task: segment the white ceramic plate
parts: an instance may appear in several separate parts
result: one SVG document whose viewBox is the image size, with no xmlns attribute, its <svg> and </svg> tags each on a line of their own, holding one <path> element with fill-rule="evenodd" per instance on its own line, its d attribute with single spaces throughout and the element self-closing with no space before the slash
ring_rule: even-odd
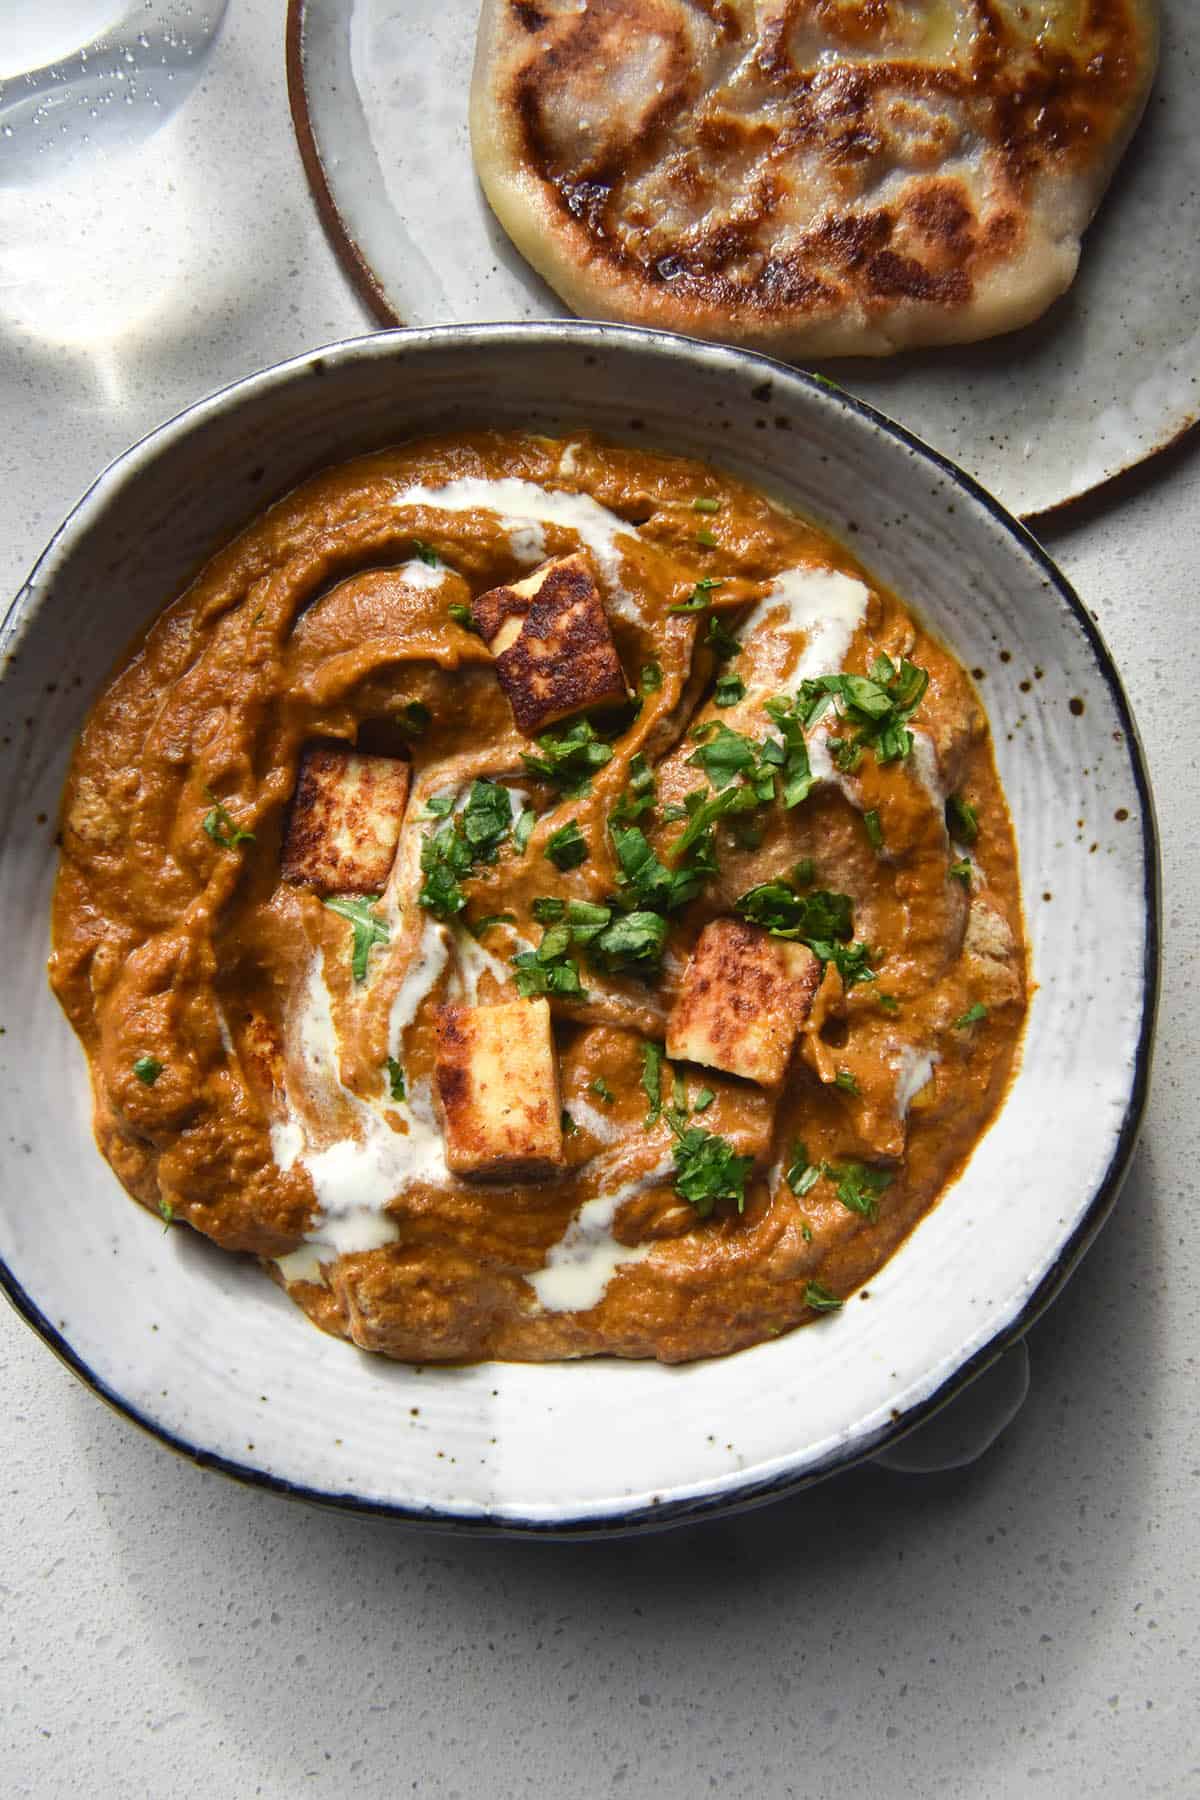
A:
<svg viewBox="0 0 1200 1800">
<path fill-rule="evenodd" d="M 1085 245 L 1079 274 L 1070 293 L 1036 326 L 987 344 L 821 365 L 828 376 L 907 426 L 965 468 L 1021 516 L 1036 515 L 1084 493 L 1174 440 L 1200 417 L 1200 328 L 1195 299 L 1200 237 L 1200 132 L 1196 128 L 1195 95 L 1200 82 L 1200 7 L 1192 0 L 1164 0 L 1161 70 L 1144 121 Z M 569 317 L 560 301 L 519 256 L 490 213 L 474 176 L 467 123 L 467 101 L 479 0 L 290 0 L 289 84 L 298 137 L 315 196 L 336 248 L 384 323 L 412 325 Z"/>
<path fill-rule="evenodd" d="M 1157 851 L 1146 775 L 1120 683 L 1087 613 L 1030 537 L 961 475 L 861 405 L 775 363 L 686 340 L 610 327 L 555 325 L 383 334 L 329 347 L 236 384 L 164 425 L 104 473 L 55 538 L 11 610 L 0 637 L 0 928 L 7 953 L 0 964 L 0 1279 L 30 1322 L 104 1396 L 178 1449 L 238 1476 L 321 1500 L 411 1519 L 560 1533 L 663 1524 L 790 1490 L 884 1447 L 998 1355 L 1049 1299 L 1106 1214 L 1131 1153 L 1145 1097 L 1157 975 Z M 189 1230 L 163 1231 L 125 1196 L 91 1143 L 85 1061 L 44 979 L 55 810 L 71 741 L 115 656 L 218 544 L 270 500 L 319 467 L 436 428 L 486 424 L 562 432 L 588 425 L 611 436 L 713 460 L 824 522 L 920 611 L 980 676 L 1017 832 L 1035 983 L 1023 1063 L 1002 1114 L 954 1188 L 843 1315 L 726 1359 L 676 1368 L 614 1362 L 417 1370 L 363 1355 L 318 1333 L 253 1264 L 225 1256 Z"/>
</svg>

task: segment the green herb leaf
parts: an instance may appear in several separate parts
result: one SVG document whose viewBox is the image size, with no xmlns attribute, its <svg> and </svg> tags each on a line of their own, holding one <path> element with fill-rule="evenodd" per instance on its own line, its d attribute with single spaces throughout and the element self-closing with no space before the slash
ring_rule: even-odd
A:
<svg viewBox="0 0 1200 1800">
<path fill-rule="evenodd" d="M 520 814 L 513 828 L 513 841 L 514 847 L 519 853 L 523 853 L 527 846 L 536 821 L 536 815 L 531 808 L 525 808 Z"/>
<path fill-rule="evenodd" d="M 896 1014 L 900 1008 L 900 1000 L 895 996 L 888 993 L 876 993 L 876 999 L 880 1007 L 889 1014 Z"/>
<path fill-rule="evenodd" d="M 430 795 L 426 802 L 426 812 L 429 816 L 438 817 L 444 817 L 453 812 L 455 801 L 455 796 L 452 792 Z"/>
<path fill-rule="evenodd" d="M 173 1205 L 163 1197 L 158 1200 L 158 1209 L 164 1222 L 164 1232 L 174 1220 L 175 1212 Z"/>
<path fill-rule="evenodd" d="M 621 796 L 610 814 L 610 821 L 620 825 L 630 825 L 654 807 L 656 792 L 654 773 L 642 753 L 636 753 L 629 763 L 630 782 L 627 789 Z"/>
<path fill-rule="evenodd" d="M 719 676 L 714 691 L 714 704 L 722 709 L 736 704 L 746 696 L 746 685 L 742 678 L 734 672 Z"/>
<path fill-rule="evenodd" d="M 495 863 L 500 846 L 508 839 L 512 825 L 512 796 L 510 790 L 501 784 L 485 778 L 474 780 L 461 816 L 460 827 L 474 862 Z"/>
<path fill-rule="evenodd" d="M 964 858 L 949 865 L 948 876 L 959 881 L 966 887 L 970 888 L 972 877 L 972 866 L 970 861 Z"/>
<path fill-rule="evenodd" d="M 711 590 L 723 584 L 722 578 L 704 577 L 697 581 L 687 602 L 672 605 L 668 610 L 674 614 L 682 614 L 706 611 L 711 604 L 708 597 Z"/>
<path fill-rule="evenodd" d="M 668 929 L 667 921 L 661 914 L 651 911 L 634 911 L 620 916 L 599 932 L 592 943 L 590 952 L 592 959 L 598 966 L 613 971 L 629 970 L 650 975 L 659 969 Z"/>
<path fill-rule="evenodd" d="M 960 794 L 951 795 L 946 805 L 946 818 L 950 835 L 957 841 L 969 847 L 974 844 L 978 836 L 978 818 L 977 809 Z"/>
<path fill-rule="evenodd" d="M 564 1137 L 575 1134 L 579 1129 L 570 1112 L 563 1108 L 560 1117 L 560 1125 Z"/>
<path fill-rule="evenodd" d="M 712 787 L 719 792 L 731 784 L 739 775 L 754 771 L 757 766 L 757 753 L 754 741 L 742 734 L 733 731 L 722 722 L 716 722 L 715 734 L 697 748 L 687 759 L 688 763 L 703 767 Z"/>
<path fill-rule="evenodd" d="M 700 1113 L 706 1110 L 715 1100 L 716 1096 L 714 1091 L 707 1087 L 703 1087 L 696 1092 L 692 1107 L 693 1113 Z"/>
<path fill-rule="evenodd" d="M 415 556 L 428 566 L 435 568 L 443 567 L 441 557 L 428 543 L 418 539 L 412 539 L 412 546 Z"/>
<path fill-rule="evenodd" d="M 162 1072 L 163 1065 L 159 1060 L 148 1054 L 143 1054 L 135 1060 L 132 1066 L 132 1070 L 137 1079 L 144 1085 L 153 1086 Z"/>
<path fill-rule="evenodd" d="M 859 1095 L 861 1091 L 856 1078 L 850 1070 L 842 1068 L 835 1072 L 834 1085 L 841 1090 L 854 1095 Z"/>
<path fill-rule="evenodd" d="M 662 1114 L 661 1084 L 664 1050 L 662 1043 L 646 1039 L 642 1045 L 642 1086 L 649 1102 L 649 1109 L 644 1122 L 645 1128 L 649 1130 Z"/>
<path fill-rule="evenodd" d="M 550 835 L 546 843 L 544 854 L 560 871 L 566 871 L 579 866 L 587 860 L 590 853 L 588 844 L 582 833 L 576 820 L 571 820 Z"/>
<path fill-rule="evenodd" d="M 562 998 L 586 999 L 587 995 L 581 983 L 577 965 L 570 955 L 571 934 L 566 924 L 559 924 L 546 929 L 538 949 L 518 953 L 511 960 L 516 971 L 515 982 L 519 994 L 523 997 L 546 995 Z"/>
<path fill-rule="evenodd" d="M 594 1093 L 606 1104 L 613 1104 L 617 1096 L 603 1077 L 597 1077 L 589 1083 L 590 1090 Z"/>
<path fill-rule="evenodd" d="M 695 512 L 714 515 L 720 512 L 721 502 L 713 498 L 699 497 L 692 500 L 692 507 Z"/>
<path fill-rule="evenodd" d="M 743 647 L 739 639 L 730 632 L 715 612 L 710 618 L 703 644 L 719 662 L 727 661 L 739 655 Z"/>
<path fill-rule="evenodd" d="M 543 734 L 535 740 L 538 754 L 522 753 L 522 760 L 532 773 L 560 788 L 565 798 L 576 798 L 590 792 L 592 774 L 611 760 L 613 753 L 612 747 L 600 739 L 589 721 L 579 720 L 564 729 Z"/>
<path fill-rule="evenodd" d="M 560 922 L 566 915 L 566 902 L 562 898 L 546 896 L 537 898 L 532 902 L 531 912 L 534 919 L 543 925 Z"/>
<path fill-rule="evenodd" d="M 842 1309 L 843 1301 L 831 1293 L 819 1283 L 810 1281 L 806 1284 L 804 1296 L 805 1305 L 816 1312 L 829 1312 Z"/>
<path fill-rule="evenodd" d="M 645 911 L 669 912 L 683 905 L 699 891 L 700 880 L 689 871 L 671 871 L 657 858 L 641 828 L 634 826 L 626 827 L 612 826 L 611 835 L 620 871 L 619 888 L 626 903 L 630 901 Z"/>
<path fill-rule="evenodd" d="M 718 1200 L 735 1200 L 739 1213 L 744 1211 L 746 1182 L 754 1167 L 754 1157 L 738 1155 L 727 1140 L 698 1126 L 681 1127 L 671 1121 L 677 1140 L 673 1149 L 676 1191 L 693 1206 L 700 1218 L 710 1217 Z"/>
<path fill-rule="evenodd" d="M 848 1209 L 873 1221 L 877 1217 L 879 1196 L 892 1184 L 892 1174 L 857 1161 L 852 1161 L 839 1166 L 823 1164 L 822 1169 L 826 1177 L 835 1183 L 837 1198 Z"/>
<path fill-rule="evenodd" d="M 337 896 L 325 898 L 322 902 L 328 909 L 349 921 L 353 929 L 352 954 L 352 975 L 356 983 L 366 979 L 370 951 L 375 945 L 387 943 L 389 939 L 388 926 L 371 909 L 379 899 L 378 895 L 365 897 Z"/>
<path fill-rule="evenodd" d="M 791 1163 L 785 1174 L 785 1180 L 797 1198 L 807 1194 L 820 1178 L 820 1168 L 810 1163 L 807 1149 L 804 1143 L 798 1139 L 793 1142 Z"/>
<path fill-rule="evenodd" d="M 814 858 L 807 857 L 799 860 L 793 867 L 791 874 L 792 882 L 798 887 L 808 886 L 814 881 L 816 872 Z"/>
<path fill-rule="evenodd" d="M 811 769 L 802 715 L 782 697 L 776 696 L 764 702 L 764 709 L 780 732 L 780 745 L 764 745 L 763 758 L 779 765 L 782 773 L 782 803 L 789 811 L 807 798 L 815 782 Z"/>
<path fill-rule="evenodd" d="M 706 527 L 700 527 L 696 533 L 696 543 L 703 548 L 713 549 L 717 548 L 717 539 L 711 530 Z"/>
<path fill-rule="evenodd" d="M 464 630 L 475 635 L 478 633 L 470 606 L 461 602 L 451 602 L 447 609 L 449 618 Z"/>
<path fill-rule="evenodd" d="M 485 915 L 474 921 L 468 921 L 468 928 L 477 940 L 482 939 L 485 933 L 494 926 L 500 924 L 510 924 L 516 922 L 516 915 L 512 912 L 507 911 L 498 913 Z"/>
<path fill-rule="evenodd" d="M 802 682 L 795 702 L 807 728 L 815 724 L 829 706 L 834 704 L 841 718 L 856 728 L 852 739 L 830 739 L 830 750 L 838 767 L 848 772 L 857 767 L 865 748 L 870 748 L 881 765 L 910 755 L 914 738 L 906 723 L 917 709 L 928 687 L 928 673 L 904 658 L 898 668 L 884 655 L 874 662 L 871 675 L 839 674 L 815 677 Z"/>
<path fill-rule="evenodd" d="M 417 898 L 420 904 L 437 917 L 449 921 L 465 908 L 467 901 L 460 882 L 479 864 L 494 864 L 512 827 L 512 797 L 509 788 L 483 777 L 473 782 L 464 808 L 454 819 L 423 839 L 420 864 L 425 880 Z"/>
<path fill-rule="evenodd" d="M 984 1004 L 977 1002 L 970 1007 L 966 1012 L 953 1022 L 953 1029 L 959 1030 L 966 1029 L 988 1017 L 988 1009 Z"/>
<path fill-rule="evenodd" d="M 211 810 L 206 814 L 202 822 L 202 830 L 222 849 L 232 850 L 244 842 L 254 843 L 255 833 L 240 829 L 224 805 L 216 801 L 211 789 L 206 786 L 203 791 L 212 804 Z"/>
<path fill-rule="evenodd" d="M 651 661 L 644 664 L 641 669 L 639 681 L 639 691 L 643 698 L 662 690 L 663 683 L 663 673 L 661 665 L 656 661 Z"/>
<path fill-rule="evenodd" d="M 389 1096 L 393 1102 L 402 1102 L 406 1100 L 406 1087 L 405 1074 L 402 1066 L 397 1059 L 388 1056 L 386 1060 L 386 1067 L 389 1084 Z"/>
<path fill-rule="evenodd" d="M 867 944 L 850 942 L 853 933 L 851 897 L 821 889 L 801 896 L 780 880 L 753 887 L 736 902 L 736 910 L 746 919 L 767 929 L 773 936 L 805 942 L 824 964 L 834 962 L 846 987 L 876 979 L 870 966 L 871 952 Z"/>
<path fill-rule="evenodd" d="M 884 844 L 884 837 L 879 812 L 875 809 L 869 809 L 863 813 L 863 822 L 869 842 L 877 854 L 882 851 Z"/>
<path fill-rule="evenodd" d="M 429 708 L 421 702 L 414 701 L 406 704 L 396 720 L 397 725 L 408 734 L 418 736 L 428 729 L 432 719 Z"/>
</svg>

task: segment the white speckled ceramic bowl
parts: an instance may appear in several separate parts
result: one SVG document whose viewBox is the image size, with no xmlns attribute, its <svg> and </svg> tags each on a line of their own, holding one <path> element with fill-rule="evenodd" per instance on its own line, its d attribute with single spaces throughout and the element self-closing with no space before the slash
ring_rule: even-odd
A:
<svg viewBox="0 0 1200 1800">
<path fill-rule="evenodd" d="M 0 966 L 0 1279 L 23 1315 L 97 1392 L 177 1449 L 235 1476 L 309 1498 L 407 1520 L 546 1533 L 594 1533 L 677 1521 L 790 1491 L 885 1447 L 985 1367 L 1049 1300 L 1108 1213 L 1133 1148 L 1146 1094 L 1157 981 L 1159 871 L 1151 800 L 1133 724 L 1118 678 L 1087 612 L 1032 539 L 982 491 L 892 424 L 811 378 L 735 351 L 630 330 L 569 324 L 462 328 L 379 335 L 326 348 L 234 385 L 163 426 L 104 473 L 58 533 L 8 614 L 0 643 L 0 928 L 8 952 Z M 125 1196 L 91 1142 L 85 1061 L 45 982 L 48 903 L 55 861 L 54 817 L 71 741 L 115 657 L 207 555 L 270 500 L 321 466 L 421 433 L 471 424 L 567 431 L 583 427 L 717 462 L 821 521 L 915 606 L 978 675 L 1017 831 L 1035 984 L 1023 1061 L 1002 1113 L 958 1182 L 844 1314 L 727 1359 L 675 1368 L 610 1361 L 416 1370 L 367 1356 L 319 1334 L 253 1264 L 226 1256 L 186 1229 L 163 1231 Z"/>
</svg>

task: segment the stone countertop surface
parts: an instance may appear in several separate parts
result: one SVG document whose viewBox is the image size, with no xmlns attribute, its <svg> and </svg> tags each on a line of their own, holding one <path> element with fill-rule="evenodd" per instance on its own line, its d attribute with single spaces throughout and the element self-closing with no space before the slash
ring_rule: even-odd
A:
<svg viewBox="0 0 1200 1800">
<path fill-rule="evenodd" d="M 1189 709 L 1200 532 L 1200 444 L 1194 438 L 1040 533 L 1094 613 L 1124 675 L 1156 780 L 1166 880 L 1164 986 L 1153 1094 L 1142 1144 L 1112 1219 L 1064 1294 L 1030 1336 L 1033 1384 L 1026 1406 L 990 1452 L 967 1471 L 918 1479 L 866 1468 L 764 1511 L 664 1536 L 588 1545 L 456 1540 L 318 1512 L 196 1470 L 103 1409 L 7 1308 L 0 1312 L 4 1405 L 0 1432 L 0 1764 L 9 1796 L 453 1796 L 533 1795 L 950 1796 L 984 1800 L 1200 1795 L 1197 1378 L 1200 1118 L 1193 971 L 1199 938 L 1200 810 Z M 52 531 L 100 467 L 145 430 L 203 393 L 281 357 L 369 326 L 321 235 L 290 133 L 277 8 L 246 0 L 229 15 L 186 101 L 139 149 L 95 153 L 35 181 L 0 186 L 0 592 L 12 594 Z"/>
</svg>

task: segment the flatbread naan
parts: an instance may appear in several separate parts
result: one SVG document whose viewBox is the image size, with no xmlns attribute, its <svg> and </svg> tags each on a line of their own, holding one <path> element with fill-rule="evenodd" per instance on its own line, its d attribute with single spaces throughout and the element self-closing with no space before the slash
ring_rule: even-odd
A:
<svg viewBox="0 0 1200 1800">
<path fill-rule="evenodd" d="M 472 96 L 472 141 L 479 175 L 490 204 L 518 248 L 576 312 L 724 339 L 792 357 L 888 353 L 914 345 L 978 340 L 1033 321 L 1071 284 L 1085 231 L 1143 109 L 1157 58 L 1158 0 L 565 0 L 484 0 Z"/>
</svg>

